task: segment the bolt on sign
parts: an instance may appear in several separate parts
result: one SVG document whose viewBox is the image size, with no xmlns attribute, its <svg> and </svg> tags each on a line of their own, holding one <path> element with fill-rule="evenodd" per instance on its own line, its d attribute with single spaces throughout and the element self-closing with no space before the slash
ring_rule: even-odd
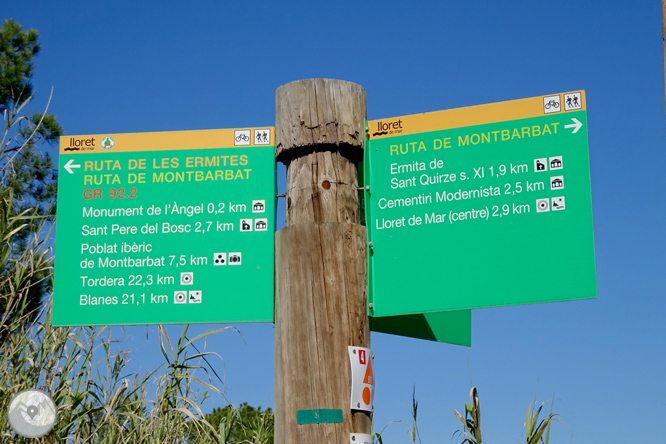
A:
<svg viewBox="0 0 666 444">
<path fill-rule="evenodd" d="M 61 137 L 60 144 L 53 321 L 56 326 L 185 323 L 273 322 L 273 293 L 275 201 L 274 128 L 262 128 L 74 136 Z"/>
<path fill-rule="evenodd" d="M 371 189 L 365 191 L 365 209 L 371 247 L 369 257 L 369 299 L 371 316 L 380 317 L 510 305 L 596 298 L 596 287 L 585 92 L 579 91 L 451 110 L 369 121 L 364 165 Z"/>
<path fill-rule="evenodd" d="M 349 346 L 348 351 L 350 360 L 352 380 L 351 383 L 351 395 L 350 408 L 353 410 L 359 410 L 373 412 L 373 403 L 375 387 L 374 374 L 373 355 L 371 349 L 359 347 Z"/>
</svg>

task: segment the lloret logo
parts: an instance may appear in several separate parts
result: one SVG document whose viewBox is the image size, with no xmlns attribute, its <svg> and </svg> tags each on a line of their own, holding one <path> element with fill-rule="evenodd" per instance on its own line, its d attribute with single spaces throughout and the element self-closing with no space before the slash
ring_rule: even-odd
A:
<svg viewBox="0 0 666 444">
<path fill-rule="evenodd" d="M 82 149 L 85 150 L 94 150 L 95 146 L 95 139 L 94 137 L 83 139 L 76 138 L 72 136 L 69 141 L 69 147 L 65 148 L 64 151 L 78 151 Z"/>
<path fill-rule="evenodd" d="M 113 138 L 109 136 L 105 136 L 101 141 L 101 144 L 102 148 L 106 150 L 110 150 L 115 144 L 115 142 Z"/>
<path fill-rule="evenodd" d="M 371 135 L 376 136 L 380 136 L 395 133 L 402 133 L 402 120 L 398 120 L 396 121 L 385 122 L 383 121 L 378 121 L 376 131 Z"/>
</svg>

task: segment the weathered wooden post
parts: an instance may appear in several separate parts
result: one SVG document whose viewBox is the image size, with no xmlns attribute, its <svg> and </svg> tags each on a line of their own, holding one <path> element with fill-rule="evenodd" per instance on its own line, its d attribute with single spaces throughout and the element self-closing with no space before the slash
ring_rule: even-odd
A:
<svg viewBox="0 0 666 444">
<path fill-rule="evenodd" d="M 363 158 L 364 120 L 366 113 L 366 95 L 363 87 L 350 82 L 328 79 L 299 80 L 279 87 L 276 92 L 276 159 L 287 165 L 286 227 L 276 233 L 275 336 L 275 444 L 349 444 L 349 433 L 371 433 L 371 414 L 350 410 L 351 373 L 347 346 L 370 347 L 370 335 L 366 304 L 367 260 L 366 252 L 367 240 L 366 229 L 361 225 L 356 164 Z M 297 411 L 320 411 L 342 410 L 343 422 L 315 422 L 298 424 Z"/>
</svg>

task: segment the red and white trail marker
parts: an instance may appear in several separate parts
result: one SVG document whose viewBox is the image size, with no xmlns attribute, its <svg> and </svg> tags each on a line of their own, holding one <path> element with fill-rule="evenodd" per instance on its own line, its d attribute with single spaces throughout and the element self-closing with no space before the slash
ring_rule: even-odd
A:
<svg viewBox="0 0 666 444">
<path fill-rule="evenodd" d="M 351 395 L 350 406 L 352 410 L 373 411 L 373 403 L 375 387 L 374 376 L 373 356 L 371 350 L 367 348 L 348 346 L 352 374 Z"/>
</svg>

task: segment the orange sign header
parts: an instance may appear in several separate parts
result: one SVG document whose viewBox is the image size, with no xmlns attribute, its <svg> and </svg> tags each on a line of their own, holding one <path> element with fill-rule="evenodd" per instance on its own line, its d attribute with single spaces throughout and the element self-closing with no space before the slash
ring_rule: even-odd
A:
<svg viewBox="0 0 666 444">
<path fill-rule="evenodd" d="M 442 130 L 529 118 L 561 113 L 586 110 L 585 90 L 575 92 L 555 94 L 530 98 L 461 108 L 368 121 L 368 139 L 370 140 Z"/>
<path fill-rule="evenodd" d="M 184 131 L 135 133 L 64 136 L 60 137 L 60 154 L 99 153 L 144 151 L 225 148 L 263 146 L 274 146 L 274 127 L 262 127 L 260 128 L 227 129 Z"/>
</svg>

